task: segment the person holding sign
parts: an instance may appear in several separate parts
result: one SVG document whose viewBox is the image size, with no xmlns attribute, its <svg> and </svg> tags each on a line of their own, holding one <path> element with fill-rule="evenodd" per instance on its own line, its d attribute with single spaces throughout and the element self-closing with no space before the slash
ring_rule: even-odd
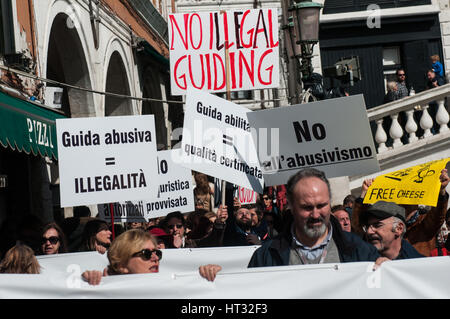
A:
<svg viewBox="0 0 450 319">
<path fill-rule="evenodd" d="M 210 247 L 218 247 L 223 246 L 223 239 L 226 225 L 226 221 L 228 217 L 227 206 L 221 205 L 220 206 L 217 214 L 203 210 L 197 210 L 189 214 L 188 221 L 191 220 L 192 230 L 187 234 L 186 239 L 190 242 L 190 248 Z M 211 213 L 215 215 L 213 222 L 206 216 Z"/>
<path fill-rule="evenodd" d="M 404 238 L 421 254 L 427 257 L 431 255 L 431 251 L 436 247 L 436 235 L 444 221 L 447 208 L 449 195 L 445 190 L 450 180 L 447 169 L 443 168 L 439 177 L 440 185 L 436 208 L 433 207 L 428 211 L 420 209 L 418 205 L 401 205 L 406 209 L 405 216 L 406 231 Z M 361 197 L 356 199 L 354 209 L 352 216 L 352 227 L 356 233 L 361 236 L 365 236 L 360 219 L 362 215 L 370 206 L 363 203 L 366 197 L 370 197 L 369 189 L 375 181 L 375 179 L 367 179 L 363 181 Z"/>
<path fill-rule="evenodd" d="M 265 220 L 261 226 L 260 224 L 261 218 L 257 216 L 262 216 L 261 215 L 256 204 L 250 204 L 246 205 L 236 206 L 233 216 L 227 220 L 227 224 L 223 241 L 225 246 L 235 246 L 260 245 L 268 236 L 268 232 Z"/>
<path fill-rule="evenodd" d="M 91 285 L 99 285 L 101 281 L 102 277 L 111 275 L 136 274 L 157 273 L 159 270 L 159 263 L 162 257 L 162 251 L 156 248 L 156 241 L 150 233 L 139 229 L 133 229 L 124 232 L 114 240 L 107 254 L 109 265 L 102 272 L 97 270 L 84 271 L 81 277 Z M 211 272 L 207 270 L 210 268 L 221 270 L 220 266 L 214 265 L 206 265 L 202 270 L 204 277 L 211 281 L 216 277 L 211 277 Z"/>
<path fill-rule="evenodd" d="M 295 175 L 291 176 L 287 184 L 287 197 L 290 210 L 286 213 L 290 216 L 290 221 L 282 234 L 278 237 L 267 241 L 255 251 L 247 267 L 281 266 L 286 265 L 332 263 L 366 261 L 376 261 L 375 268 L 387 259 L 381 258 L 375 247 L 365 242 L 353 233 L 342 231 L 340 224 L 331 213 L 331 194 L 329 181 L 323 172 L 313 168 L 299 170 Z"/>
</svg>

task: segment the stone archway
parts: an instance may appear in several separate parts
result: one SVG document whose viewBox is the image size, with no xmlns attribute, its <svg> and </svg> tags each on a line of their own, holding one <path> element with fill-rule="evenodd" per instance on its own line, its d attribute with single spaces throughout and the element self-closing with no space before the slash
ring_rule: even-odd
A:
<svg viewBox="0 0 450 319">
<path fill-rule="evenodd" d="M 130 95 L 130 88 L 125 67 L 122 58 L 116 50 L 111 56 L 107 71 L 105 91 L 123 95 Z M 106 95 L 105 100 L 105 116 L 109 116 L 132 115 L 132 103 L 131 99 L 127 99 Z"/>
<path fill-rule="evenodd" d="M 68 22 L 69 17 L 63 13 L 59 13 L 53 21 L 50 33 L 47 55 L 47 78 L 61 82 L 89 89 L 93 89 L 92 88 L 88 66 L 79 35 L 75 27 L 71 26 Z M 72 117 L 84 117 L 95 116 L 95 110 L 93 94 L 89 92 L 75 89 L 65 88 L 63 94 L 62 109 L 67 116 Z"/>
</svg>

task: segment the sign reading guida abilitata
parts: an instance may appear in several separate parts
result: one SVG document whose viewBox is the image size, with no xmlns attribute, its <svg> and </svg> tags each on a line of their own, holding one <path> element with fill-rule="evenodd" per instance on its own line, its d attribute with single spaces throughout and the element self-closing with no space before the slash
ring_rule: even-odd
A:
<svg viewBox="0 0 450 319">
<path fill-rule="evenodd" d="M 352 176 L 374 173 L 380 170 L 363 97 L 363 95 L 345 97 L 260 111 L 248 113 L 248 117 L 251 125 L 257 133 L 254 144 L 258 146 L 258 154 L 264 176 L 265 186 L 281 185 L 286 184 L 289 178 L 298 171 L 305 168 L 314 168 L 324 171 L 327 177 Z M 274 144 L 280 148 L 274 152 L 273 150 Z M 262 134 L 267 131 L 271 131 L 270 140 L 268 134 Z M 278 133 L 274 139 L 274 132 Z"/>
<path fill-rule="evenodd" d="M 279 52 L 278 29 L 278 14 L 277 9 L 260 9 L 253 9 L 226 11 L 170 14 L 168 23 L 169 33 L 170 65 L 172 95 L 184 95 L 189 87 L 212 92 L 223 92 L 227 90 L 227 64 L 229 68 L 229 89 L 233 91 L 279 87 Z"/>
<path fill-rule="evenodd" d="M 111 204 L 115 221 L 121 221 L 130 222 L 134 221 L 138 222 L 147 221 L 153 218 L 164 216 L 173 211 L 190 212 L 195 210 L 192 177 L 191 170 L 177 164 L 181 153 L 181 149 L 175 149 L 173 150 L 158 151 L 157 156 L 158 180 L 159 184 L 157 193 L 137 201 L 131 201 L 109 204 L 102 204 L 98 205 L 99 217 L 109 221 L 111 218 Z"/>
<path fill-rule="evenodd" d="M 206 174 L 255 191 L 262 194 L 264 182 L 263 176 L 256 152 L 247 116 L 250 110 L 204 91 L 189 89 L 186 96 L 186 109 L 183 128 L 181 165 Z"/>
<path fill-rule="evenodd" d="M 61 119 L 56 120 L 59 157 L 59 164 L 61 207 L 66 207 L 142 199 L 157 193 L 158 177 L 155 125 L 153 115 L 144 115 L 140 116 L 128 116 L 81 118 Z"/>
</svg>

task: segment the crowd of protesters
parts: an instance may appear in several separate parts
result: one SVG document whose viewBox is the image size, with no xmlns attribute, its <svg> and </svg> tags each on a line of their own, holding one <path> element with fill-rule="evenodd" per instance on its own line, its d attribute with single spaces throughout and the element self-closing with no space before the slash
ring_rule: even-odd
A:
<svg viewBox="0 0 450 319">
<path fill-rule="evenodd" d="M 372 261 L 426 257 L 447 255 L 450 250 L 448 231 L 450 224 L 450 212 L 447 208 L 449 195 L 446 191 L 449 180 L 447 169 L 442 170 L 440 177 L 440 189 L 437 206 L 431 207 L 420 205 L 398 205 L 394 203 L 380 201 L 370 205 L 363 203 L 363 198 L 374 179 L 364 179 L 359 196 L 347 195 L 341 204 L 331 206 L 331 189 L 325 174 L 316 169 L 305 169 L 293 175 L 286 185 L 267 187 L 254 204 L 243 205 L 234 197 L 231 205 L 214 201 L 214 184 L 208 181 L 208 176 L 197 172 L 193 175 L 203 190 L 194 191 L 195 211 L 187 213 L 175 212 L 144 222 L 116 223 L 113 229 L 110 223 L 93 216 L 87 207 L 74 208 L 74 216 L 57 223 L 41 225 L 35 220 L 29 222 L 26 229 L 18 230 L 15 242 L 2 253 L 0 272 L 9 273 L 39 273 L 40 268 L 35 256 L 87 251 L 96 251 L 101 254 L 107 253 L 110 264 L 104 271 L 94 270 L 83 275 L 90 283 L 99 284 L 101 276 L 131 273 L 139 273 L 141 266 L 147 272 L 157 272 L 163 249 L 256 245 L 261 245 L 249 261 L 249 267 L 329 262 Z M 206 265 L 201 267 L 200 272 L 205 278 L 213 280 L 221 265 Z M 141 258 L 137 262 L 132 258 Z"/>
</svg>

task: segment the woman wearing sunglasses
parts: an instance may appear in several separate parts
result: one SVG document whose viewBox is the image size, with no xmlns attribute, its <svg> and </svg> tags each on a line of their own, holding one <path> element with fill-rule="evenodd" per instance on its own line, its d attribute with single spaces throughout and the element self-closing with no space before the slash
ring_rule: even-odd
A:
<svg viewBox="0 0 450 319">
<path fill-rule="evenodd" d="M 107 268 L 102 272 L 94 270 L 92 271 L 87 271 L 82 274 L 83 279 L 92 285 L 98 285 L 103 276 L 125 274 L 136 274 L 155 273 L 159 271 L 159 263 L 162 257 L 162 251 L 157 249 L 155 238 L 148 232 L 138 229 L 133 229 L 125 232 L 118 236 L 113 242 L 107 253 L 109 264 Z M 208 265 L 207 269 L 203 268 L 204 277 L 210 280 L 214 280 L 216 274 L 221 268 L 217 265 Z"/>
<path fill-rule="evenodd" d="M 45 225 L 42 231 L 41 241 L 40 246 L 40 253 L 44 255 L 48 255 L 68 252 L 67 247 L 66 239 L 64 233 L 60 227 L 55 223 L 50 223 Z"/>
</svg>

